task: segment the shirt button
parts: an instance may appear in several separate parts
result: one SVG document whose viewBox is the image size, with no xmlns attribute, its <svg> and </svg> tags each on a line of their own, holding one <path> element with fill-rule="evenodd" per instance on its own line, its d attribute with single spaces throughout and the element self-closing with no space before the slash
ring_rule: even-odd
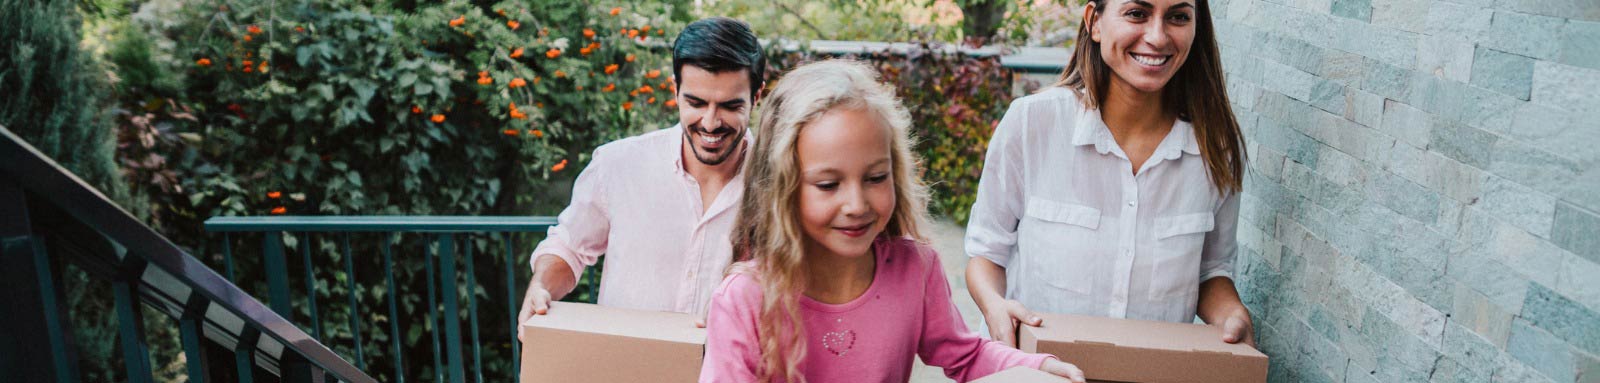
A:
<svg viewBox="0 0 1600 383">
<path fill-rule="evenodd" d="M 1128 206 L 1132 207 L 1136 205 L 1134 201 L 1129 201 L 1127 202 Z"/>
</svg>

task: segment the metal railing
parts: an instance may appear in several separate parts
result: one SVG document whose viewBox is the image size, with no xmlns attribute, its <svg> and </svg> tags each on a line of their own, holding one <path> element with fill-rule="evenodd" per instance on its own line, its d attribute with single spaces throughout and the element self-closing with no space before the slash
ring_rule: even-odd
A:
<svg viewBox="0 0 1600 383">
<path fill-rule="evenodd" d="M 424 245 L 402 246 L 401 260 L 416 262 L 423 257 L 427 299 L 423 315 L 432 344 L 433 374 L 434 381 L 466 382 L 469 362 L 474 382 L 485 382 L 483 335 L 479 318 L 479 288 L 489 291 L 475 273 L 476 264 L 486 263 L 474 258 L 475 240 L 503 249 L 504 262 L 493 262 L 504 266 L 505 302 L 504 324 L 509 333 L 490 334 L 511 344 L 512 374 L 520 368 L 520 345 L 515 341 L 519 291 L 518 270 L 526 270 L 526 263 L 520 262 L 514 245 L 518 234 L 544 234 L 556 221 L 554 217 L 434 216 L 270 216 L 262 217 L 213 217 L 205 222 L 206 231 L 222 235 L 224 267 L 232 279 L 236 258 L 232 243 L 242 236 L 261 239 L 260 256 L 272 309 L 285 317 L 293 318 L 294 302 L 300 302 L 309 314 L 301 324 L 309 327 L 314 336 L 325 341 L 319 300 L 317 266 L 327 257 L 313 257 L 317 240 L 337 240 L 338 259 L 342 262 L 344 276 L 333 273 L 334 279 L 343 279 L 347 293 L 353 358 L 364 367 L 369 356 L 363 353 L 357 294 L 356 263 L 380 264 L 367 256 L 380 256 L 387 313 L 390 357 L 396 381 L 405 382 L 407 375 L 404 357 L 408 354 L 401 328 L 402 312 L 397 308 L 402 286 L 396 284 L 395 245 L 404 237 L 423 240 Z M 299 254 L 306 294 L 292 297 L 285 243 L 291 237 Z M 381 238 L 377 246 L 366 246 L 378 254 L 352 252 L 352 235 Z M 469 334 L 462 334 L 460 309 L 465 308 Z M 470 339 L 472 360 L 468 361 L 461 347 Z M 515 380 L 514 376 L 490 376 L 493 381 Z M 464 308 L 460 297 L 462 288 L 466 289 Z"/>
<path fill-rule="evenodd" d="M 81 382 L 80 357 L 71 328 L 74 319 L 65 306 L 62 272 L 68 264 L 84 271 L 88 277 L 111 283 L 118 328 L 117 342 L 129 382 L 154 381 L 149 346 L 143 336 L 146 307 L 176 319 L 189 381 L 202 382 L 232 373 L 239 382 L 251 382 L 264 373 L 288 382 L 322 381 L 328 377 L 345 382 L 376 382 L 371 377 L 122 209 L 102 194 L 0 126 L 0 278 L 6 284 L 0 295 L 5 310 L 0 322 L 0 382 Z M 226 348 L 233 360 L 218 363 L 207 350 Z"/>
</svg>

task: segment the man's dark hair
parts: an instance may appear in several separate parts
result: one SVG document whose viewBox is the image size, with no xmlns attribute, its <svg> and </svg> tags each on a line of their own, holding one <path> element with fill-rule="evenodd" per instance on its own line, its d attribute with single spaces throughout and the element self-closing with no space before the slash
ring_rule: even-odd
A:
<svg viewBox="0 0 1600 383">
<path fill-rule="evenodd" d="M 722 17 L 712 17 L 693 22 L 680 32 L 673 46 L 673 72 L 675 81 L 681 82 L 683 65 L 691 65 L 715 73 L 721 73 L 743 69 L 748 69 L 752 100 L 763 84 L 765 63 L 760 44 L 748 24 L 734 19 Z"/>
</svg>

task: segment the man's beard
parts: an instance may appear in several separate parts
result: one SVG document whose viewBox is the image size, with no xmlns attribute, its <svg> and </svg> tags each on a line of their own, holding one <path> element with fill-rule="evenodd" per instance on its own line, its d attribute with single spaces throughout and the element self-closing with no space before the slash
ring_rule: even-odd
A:
<svg viewBox="0 0 1600 383">
<path fill-rule="evenodd" d="M 726 136 L 722 139 L 726 144 L 714 153 L 709 153 L 702 150 L 695 136 L 698 133 L 709 135 L 725 135 L 736 129 L 724 126 L 712 131 L 707 131 L 697 124 L 685 127 L 684 135 L 697 161 L 709 166 L 717 166 L 727 161 L 739 148 L 748 129 L 739 129 L 735 135 Z"/>
</svg>

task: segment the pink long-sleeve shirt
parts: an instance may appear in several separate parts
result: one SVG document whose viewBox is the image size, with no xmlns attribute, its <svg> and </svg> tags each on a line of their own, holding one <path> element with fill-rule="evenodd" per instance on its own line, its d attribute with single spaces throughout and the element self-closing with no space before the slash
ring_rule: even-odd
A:
<svg viewBox="0 0 1600 383">
<path fill-rule="evenodd" d="M 570 205 L 558 216 L 558 223 L 532 253 L 530 267 L 543 254 L 555 254 L 571 266 L 575 280 L 581 277 L 585 268 L 596 264 L 605 255 L 597 303 L 603 306 L 700 314 L 706 312 L 712 291 L 722 279 L 722 273 L 732 259 L 729 237 L 737 215 L 735 209 L 743 190 L 742 171 L 724 187 L 709 206 L 703 206 L 699 182 L 685 170 L 682 157 L 683 127 L 676 126 L 608 143 L 596 149 L 590 163 L 575 180 Z M 746 146 L 754 142 L 746 135 Z"/>
<path fill-rule="evenodd" d="M 828 304 L 800 296 L 806 355 L 798 367 L 809 382 L 906 382 L 909 378 L 914 356 L 920 356 L 926 364 L 942 367 L 948 377 L 964 383 L 1017 365 L 1038 368 L 1050 355 L 1024 353 L 995 341 L 983 339 L 966 327 L 951 299 L 951 292 L 935 251 L 909 239 L 878 239 L 874 244 L 877 265 L 872 284 L 858 299 L 842 304 Z M 757 321 L 763 294 L 755 275 L 740 273 L 727 277 L 713 295 L 708 321 L 706 355 L 700 382 L 754 382 L 761 357 Z"/>
</svg>

